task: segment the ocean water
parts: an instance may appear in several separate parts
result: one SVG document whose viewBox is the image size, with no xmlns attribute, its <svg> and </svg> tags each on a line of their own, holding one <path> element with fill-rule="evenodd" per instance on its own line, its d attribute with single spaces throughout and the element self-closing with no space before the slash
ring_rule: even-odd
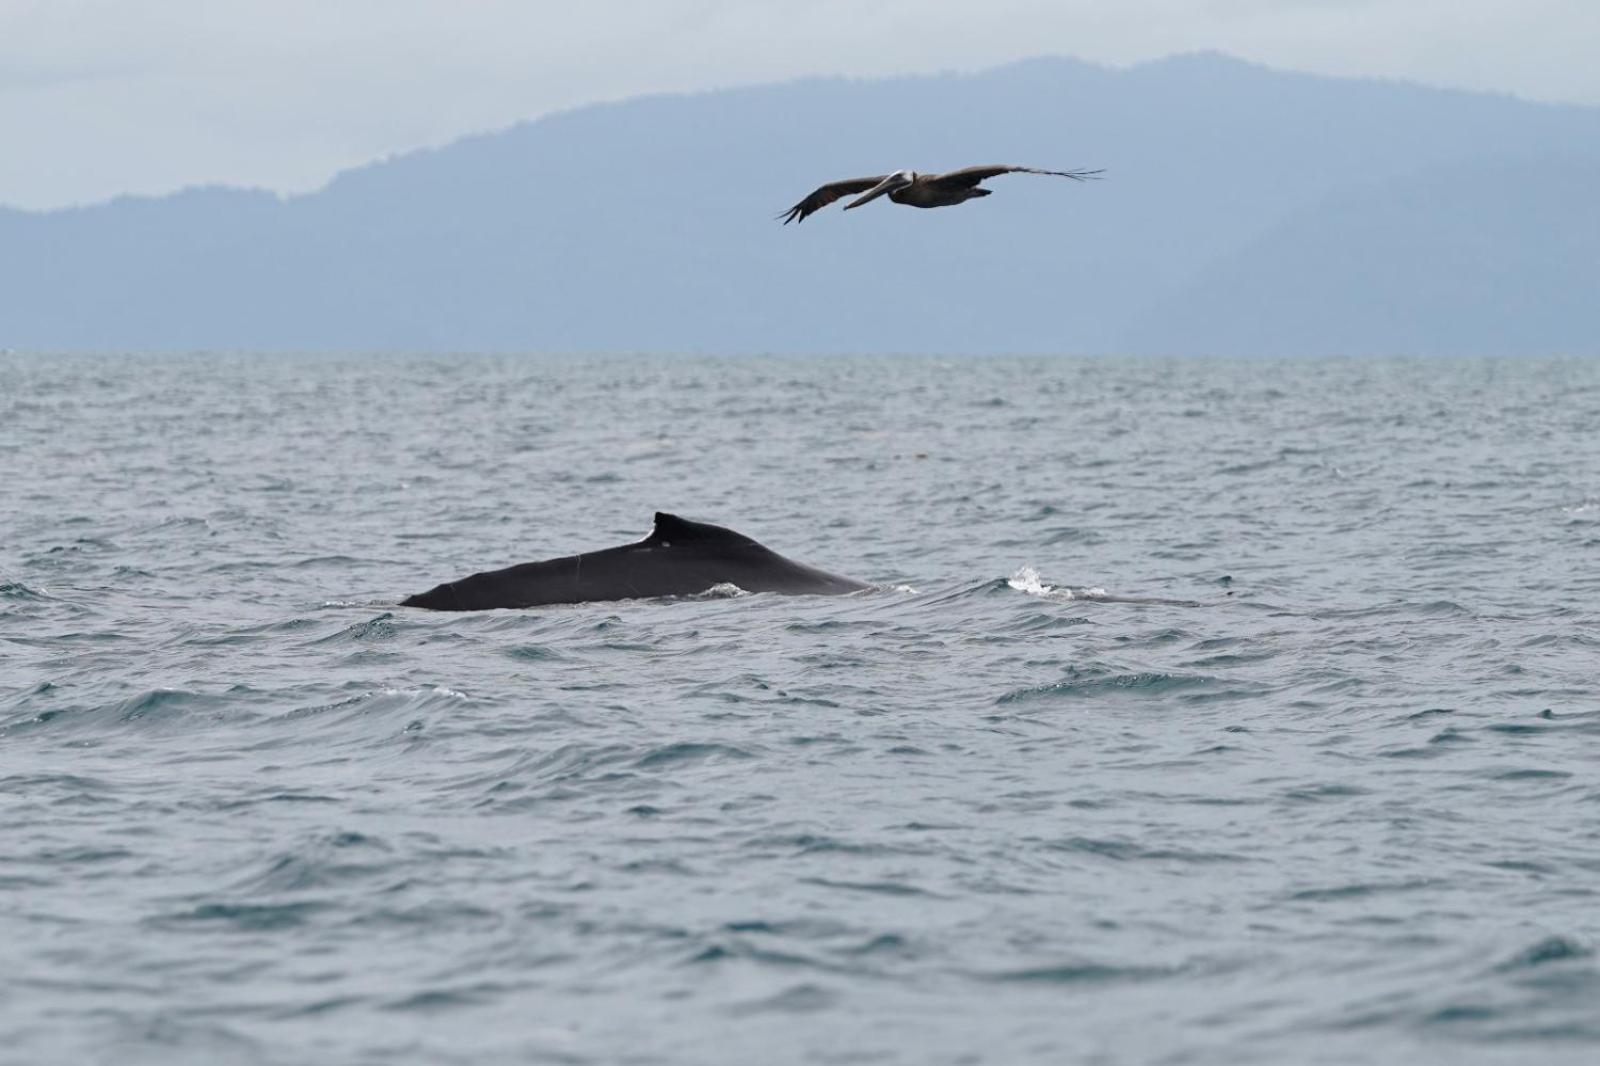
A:
<svg viewBox="0 0 1600 1066">
<path fill-rule="evenodd" d="M 0 372 L 0 1061 L 22 1063 L 1591 1063 L 1600 1053 L 1600 362 L 935 359 L 52 357 L 6 354 Z M 877 586 L 846 598 L 727 596 L 449 615 L 397 608 L 399 597 L 475 571 L 639 539 L 658 508 L 734 527 L 788 556 Z"/>
</svg>

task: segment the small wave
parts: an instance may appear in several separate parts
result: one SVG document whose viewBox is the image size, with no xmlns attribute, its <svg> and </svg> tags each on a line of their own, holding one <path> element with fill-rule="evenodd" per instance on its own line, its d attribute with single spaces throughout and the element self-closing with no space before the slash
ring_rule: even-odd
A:
<svg viewBox="0 0 1600 1066">
<path fill-rule="evenodd" d="M 1038 597 L 1066 602 L 1078 599 L 1103 597 L 1109 594 L 1102 588 L 1084 588 L 1075 590 L 1067 587 L 1056 587 L 1045 583 L 1037 571 L 1031 567 L 1024 566 L 1016 571 L 1005 583 L 1011 588 Z"/>
<path fill-rule="evenodd" d="M 1092 624 L 1090 619 L 1080 614 L 1070 614 L 1058 612 L 1038 611 L 1013 619 L 1000 627 L 1005 634 L 1031 634 L 1046 633 L 1053 630 L 1079 627 Z M 1010 637 L 995 635 L 994 642 L 1002 642 Z"/>
<path fill-rule="evenodd" d="M 865 632 L 871 631 L 872 623 L 861 621 L 848 621 L 836 618 L 827 618 L 815 621 L 796 621 L 787 623 L 784 628 L 787 632 L 807 634 L 814 633 L 827 633 L 835 631 L 859 630 Z"/>
<path fill-rule="evenodd" d="M 481 1007 L 502 998 L 513 990 L 510 986 L 493 981 L 477 983 L 457 988 L 429 989 L 392 1000 L 381 1005 L 381 1009 L 403 1013 L 422 1013 L 451 1011 L 467 1007 Z"/>
<path fill-rule="evenodd" d="M 866 941 L 840 949 L 839 953 L 846 956 L 857 957 L 886 956 L 895 958 L 914 959 L 921 953 L 905 936 L 892 933 L 884 933 L 873 937 Z"/>
<path fill-rule="evenodd" d="M 1571 778 L 1573 774 L 1567 771 L 1536 768 L 1521 768 L 1512 770 L 1498 771 L 1491 774 L 1492 779 L 1502 781 L 1564 781 Z"/>
<path fill-rule="evenodd" d="M 377 565 L 371 561 L 351 556 L 343 555 L 330 555 L 326 556 L 313 556 L 301 558 L 287 564 L 296 568 L 330 567 L 343 571 L 362 566 Z"/>
<path fill-rule="evenodd" d="M 378 695 L 384 696 L 421 697 L 428 699 L 435 697 L 444 697 L 451 700 L 467 700 L 471 698 L 468 694 L 463 691 L 440 685 L 401 688 L 397 687 L 386 687 L 378 691 Z"/>
<path fill-rule="evenodd" d="M 32 602 L 45 601 L 52 598 L 47 595 L 21 582 L 13 581 L 0 583 L 0 599 L 10 600 L 18 602 Z"/>
<path fill-rule="evenodd" d="M 1053 602 L 1073 602 L 1080 601 L 1157 606 L 1202 607 L 1199 601 L 1171 598 L 1113 595 L 1104 588 L 1095 586 L 1075 587 L 1050 585 L 1043 580 L 1034 568 L 1025 566 L 1000 585 Z"/>
<path fill-rule="evenodd" d="M 728 1013 L 737 1016 L 767 1013 L 793 1014 L 798 1013 L 815 1013 L 832 1007 L 841 1000 L 840 994 L 810 983 L 802 983 L 758 1000 L 736 1003 L 727 1008 Z"/>
<path fill-rule="evenodd" d="M 729 940 L 710 944 L 685 960 L 689 965 L 701 965 L 740 960 L 783 969 L 811 969 L 839 973 L 853 973 L 858 971 L 858 966 L 846 967 L 824 959 L 816 958 L 797 952 L 759 946 L 743 936 L 736 936 Z"/>
<path fill-rule="evenodd" d="M 1002 579 L 992 579 L 973 585 L 959 587 L 954 589 L 926 594 L 921 594 L 920 606 L 928 606 L 933 607 L 956 603 L 1007 590 L 1007 582 Z"/>
<path fill-rule="evenodd" d="M 392 869 L 392 863 L 386 858 L 392 849 L 383 841 L 354 832 L 338 832 L 306 841 L 292 851 L 276 856 L 261 870 L 247 876 L 231 887 L 242 893 L 261 894 L 298 892 L 313 888 L 322 888 L 372 877 Z"/>
<path fill-rule="evenodd" d="M 1320 785 L 1310 785 L 1290 790 L 1284 794 L 1286 799 L 1297 802 L 1320 802 L 1330 800 L 1338 800 L 1362 797 L 1369 794 L 1369 790 L 1355 786 L 1340 784 L 1324 784 Z"/>
<path fill-rule="evenodd" d="M 204 699 L 200 694 L 183 690 L 157 689 L 135 696 L 116 705 L 114 711 L 116 717 L 122 721 L 131 721 L 147 717 L 159 719 L 178 714 Z"/>
<path fill-rule="evenodd" d="M 771 834 L 760 836 L 749 841 L 748 846 L 762 852 L 781 851 L 801 855 L 839 854 L 861 857 L 901 856 L 927 853 L 926 849 L 902 847 L 884 844 L 856 843 L 829 836 L 802 832 L 795 834 Z"/>
<path fill-rule="evenodd" d="M 65 725 L 73 727 L 112 723 L 159 724 L 183 718 L 198 710 L 217 710 L 219 705 L 215 697 L 187 690 L 155 689 L 96 706 L 51 708 L 40 711 L 33 715 L 6 723 L 7 728 L 49 727 L 53 729 Z"/>
<path fill-rule="evenodd" d="M 1333 902 L 1347 900 L 1364 900 L 1375 896 L 1418 891 L 1437 887 L 1440 882 L 1430 879 L 1411 879 L 1386 883 L 1353 883 L 1345 885 L 1300 890 L 1289 894 L 1288 899 L 1295 902 Z"/>
<path fill-rule="evenodd" d="M 1051 843 L 1046 846 L 1052 850 L 1085 853 L 1116 861 L 1160 861 L 1196 864 L 1213 864 L 1242 863 L 1250 861 L 1244 856 L 1227 852 L 1194 851 L 1182 848 L 1147 848 L 1127 841 L 1089 838 L 1079 836 Z"/>
<path fill-rule="evenodd" d="M 543 662 L 560 661 L 565 658 L 558 652 L 547 646 L 535 644 L 522 644 L 505 649 L 504 653 L 506 657 L 520 661 L 533 662 Z"/>
<path fill-rule="evenodd" d="M 452 788 L 480 796 L 482 803 L 513 809 L 539 802 L 561 790 L 598 780 L 619 781 L 633 776 L 612 771 L 616 765 L 635 753 L 633 748 L 618 744 L 596 746 L 568 743 L 549 751 L 524 755 L 510 766 L 487 773 L 476 774 L 454 781 Z"/>
<path fill-rule="evenodd" d="M 1201 675 L 1186 675 L 1157 672 L 1141 672 L 1094 677 L 1071 677 L 1054 683 L 1014 690 L 997 698 L 996 703 L 1002 705 L 1040 700 L 1088 698 L 1121 691 L 1155 695 L 1187 691 L 1217 684 L 1218 678 Z"/>
<path fill-rule="evenodd" d="M 37 796 L 48 791 L 52 802 L 60 803 L 70 797 L 97 796 L 111 791 L 112 787 L 108 782 L 95 778 L 70 774 L 18 774 L 0 778 L 0 794 L 25 795 Z"/>
<path fill-rule="evenodd" d="M 1578 941 L 1560 936 L 1550 936 L 1538 942 L 1496 967 L 1497 972 L 1518 972 L 1542 967 L 1549 964 L 1585 960 L 1594 957 L 1594 949 Z"/>
<path fill-rule="evenodd" d="M 1070 962 L 1060 964 L 996 971 L 973 975 L 983 980 L 1006 983 L 1032 983 L 1058 985 L 1099 984 L 1124 981 L 1139 982 L 1176 976 L 1181 972 L 1175 968 L 1143 966 L 1118 966 L 1093 962 Z"/>
<path fill-rule="evenodd" d="M 816 877 L 800 878 L 802 883 L 847 891 L 901 897 L 926 897 L 937 898 L 938 894 L 923 888 L 897 881 L 875 881 L 867 882 L 834 880 Z"/>
<path fill-rule="evenodd" d="M 441 686 L 421 686 L 413 688 L 386 687 L 378 689 L 358 691 L 334 702 L 294 708 L 270 719 L 276 723 L 287 723 L 334 714 L 356 719 L 372 715 L 415 715 L 473 699 L 467 693 Z M 407 732 L 417 731 L 408 727 Z"/>
<path fill-rule="evenodd" d="M 229 799 L 217 804 L 217 809 L 223 811 L 244 810 L 263 803 L 280 804 L 336 804 L 340 802 L 336 797 L 311 793 L 301 790 L 289 790 L 271 789 L 266 791 Z"/>
<path fill-rule="evenodd" d="M 241 932 L 261 932 L 282 930 L 304 925 L 312 916 L 328 908 L 326 904 L 309 901 L 281 904 L 209 903 L 199 905 L 187 911 L 153 921 L 159 925 L 211 924 L 225 926 Z"/>
<path fill-rule="evenodd" d="M 448 928 L 491 928 L 497 923 L 498 913 L 493 909 L 459 901 L 440 900 L 421 903 L 414 906 L 381 906 L 353 916 L 350 921 L 353 926 L 364 928 L 385 928 L 397 930 L 425 930 L 435 931 Z"/>
<path fill-rule="evenodd" d="M 660 747 L 639 758 L 633 765 L 639 769 L 650 769 L 709 761 L 744 760 L 756 757 L 752 753 L 733 746 L 706 743 L 678 742 Z"/>
<path fill-rule="evenodd" d="M 363 622 L 351 624 L 336 632 L 315 640 L 315 644 L 386 641 L 397 635 L 399 628 L 395 622 L 393 613 L 387 611 Z"/>
</svg>

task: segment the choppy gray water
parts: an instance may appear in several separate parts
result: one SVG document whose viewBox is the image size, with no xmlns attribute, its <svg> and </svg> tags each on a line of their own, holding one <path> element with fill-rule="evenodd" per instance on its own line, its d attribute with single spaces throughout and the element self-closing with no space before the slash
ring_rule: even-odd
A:
<svg viewBox="0 0 1600 1066">
<path fill-rule="evenodd" d="M 1600 609 L 1600 363 L 959 360 L 52 358 L 0 356 L 0 1060 L 22 1062 L 1120 1063 L 1594 1061 L 1600 1054 Z M 731 526 L 796 559 L 882 586 L 844 599 L 760 596 L 441 615 L 394 607 L 397 598 L 472 571 L 640 539 L 657 508 Z M 1198 605 L 1099 602 L 1085 588 Z"/>
</svg>

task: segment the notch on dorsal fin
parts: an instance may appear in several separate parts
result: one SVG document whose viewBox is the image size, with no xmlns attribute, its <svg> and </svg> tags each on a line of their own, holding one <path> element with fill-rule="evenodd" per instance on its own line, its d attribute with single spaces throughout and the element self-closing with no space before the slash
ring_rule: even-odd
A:
<svg viewBox="0 0 1600 1066">
<path fill-rule="evenodd" d="M 698 543 L 713 542 L 736 543 L 755 543 L 751 538 L 732 530 L 711 524 L 694 522 L 665 512 L 656 512 L 652 531 L 645 544 L 666 543 Z"/>
</svg>

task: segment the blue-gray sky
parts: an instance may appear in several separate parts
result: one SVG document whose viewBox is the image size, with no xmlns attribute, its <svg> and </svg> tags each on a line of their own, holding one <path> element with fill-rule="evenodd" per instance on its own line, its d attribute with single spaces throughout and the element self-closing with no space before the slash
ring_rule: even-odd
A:
<svg viewBox="0 0 1600 1066">
<path fill-rule="evenodd" d="M 820 74 L 867 76 L 979 68 L 1030 56 L 1059 53 L 1119 66 L 1187 50 L 1218 50 L 1286 69 L 1406 79 L 1426 84 L 1510 93 L 1530 99 L 1600 105 L 1600 0 L 935 0 L 182 0 L 0 0 L 0 204 L 42 208 L 218 182 L 291 192 L 315 188 L 349 165 L 580 104 L 655 91 L 706 89 Z"/>
</svg>

